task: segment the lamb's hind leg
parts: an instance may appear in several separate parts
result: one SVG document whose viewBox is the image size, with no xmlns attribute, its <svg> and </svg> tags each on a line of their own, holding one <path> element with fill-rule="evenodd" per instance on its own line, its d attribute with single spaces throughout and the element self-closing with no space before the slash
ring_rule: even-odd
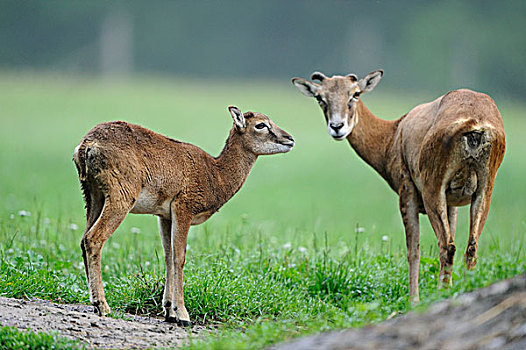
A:
<svg viewBox="0 0 526 350">
<path fill-rule="evenodd" d="M 101 254 L 104 244 L 117 228 L 124 219 L 131 208 L 119 195 L 107 195 L 100 215 L 93 225 L 84 235 L 81 242 L 89 290 L 91 303 L 95 308 L 95 312 L 102 316 L 112 311 L 106 301 L 102 284 L 101 267 Z"/>
<path fill-rule="evenodd" d="M 89 231 L 99 217 L 102 211 L 104 204 L 104 198 L 102 193 L 98 187 L 91 185 L 89 181 L 83 180 L 81 183 L 85 199 L 86 205 L 86 226 L 84 232 L 84 236 Z M 86 278 L 89 285 L 89 275 L 87 267 L 88 266 L 87 261 L 86 251 L 84 247 L 84 242 L 82 239 L 81 246 L 83 259 L 85 270 Z"/>
</svg>

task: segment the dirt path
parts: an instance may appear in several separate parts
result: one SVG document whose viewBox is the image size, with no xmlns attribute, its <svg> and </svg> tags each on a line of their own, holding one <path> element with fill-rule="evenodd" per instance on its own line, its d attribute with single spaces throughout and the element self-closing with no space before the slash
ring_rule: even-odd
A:
<svg viewBox="0 0 526 350">
<path fill-rule="evenodd" d="M 67 305 L 57 304 L 47 301 L 36 299 L 29 301 L 0 297 L 0 325 L 5 326 L 14 326 L 20 329 L 30 328 L 34 331 L 56 331 L 62 336 L 73 339 L 77 339 L 85 343 L 90 347 L 106 349 L 141 349 L 147 347 L 176 347 L 184 343 L 189 336 L 199 336 L 202 332 L 207 332 L 206 328 L 199 326 L 194 326 L 190 329 L 181 328 L 173 324 L 166 323 L 159 319 L 129 315 L 125 315 L 126 320 L 122 319 L 102 318 L 95 315 L 91 306 L 83 305 Z"/>
<path fill-rule="evenodd" d="M 413 312 L 376 325 L 361 328 L 330 332 L 300 339 L 287 343 L 274 346 L 273 350 L 299 350 L 318 349 L 322 350 L 359 349 L 367 350 L 386 349 L 445 349 L 449 350 L 472 349 L 526 349 L 526 274 L 506 281 L 499 282 L 489 287 L 448 300 L 437 303 L 424 312 Z M 181 345 L 191 336 L 202 336 L 210 331 L 197 325 L 190 329 L 185 329 L 158 319 L 129 315 L 125 315 L 128 320 L 97 317 L 92 312 L 92 307 L 84 305 L 63 305 L 37 299 L 29 301 L 5 298 L 0 298 L 0 324 L 4 326 L 14 326 L 20 329 L 30 328 L 35 331 L 57 331 L 63 336 L 80 340 L 91 347 L 111 349 L 118 348 L 175 347 Z"/>
<path fill-rule="evenodd" d="M 449 350 L 480 349 L 526 349 L 526 274 L 500 282 L 486 288 L 435 304 L 423 313 L 415 312 L 375 325 L 361 328 L 330 332 L 304 338 L 272 347 L 273 350 L 344 350 L 357 349 L 366 350 L 389 349 L 445 349 Z"/>
</svg>

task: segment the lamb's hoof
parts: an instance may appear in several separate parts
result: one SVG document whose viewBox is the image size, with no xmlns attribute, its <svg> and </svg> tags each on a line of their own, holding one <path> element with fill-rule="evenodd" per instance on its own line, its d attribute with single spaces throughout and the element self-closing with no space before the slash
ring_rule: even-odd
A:
<svg viewBox="0 0 526 350">
<path fill-rule="evenodd" d="M 96 302 L 94 303 L 93 304 L 94 308 L 94 312 L 99 316 L 103 317 L 111 313 L 111 309 L 106 302 L 100 303 L 102 302 Z"/>
<path fill-rule="evenodd" d="M 178 326 L 183 327 L 191 327 L 192 325 L 191 321 L 187 320 L 181 320 L 179 319 L 175 316 L 165 316 L 165 322 L 172 323 L 176 323 Z"/>
<path fill-rule="evenodd" d="M 177 323 L 178 326 L 188 328 L 186 327 L 191 327 L 192 325 L 191 321 L 187 320 L 178 320 Z"/>
<path fill-rule="evenodd" d="M 416 307 L 419 303 L 420 302 L 419 297 L 418 295 L 414 296 L 410 296 L 409 299 L 410 303 L 412 307 Z"/>
</svg>

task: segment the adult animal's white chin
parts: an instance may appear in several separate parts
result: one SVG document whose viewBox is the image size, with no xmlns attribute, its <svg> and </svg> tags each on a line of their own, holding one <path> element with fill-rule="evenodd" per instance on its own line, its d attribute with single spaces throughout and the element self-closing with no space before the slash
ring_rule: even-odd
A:
<svg viewBox="0 0 526 350">
<path fill-rule="evenodd" d="M 340 132 L 336 133 L 332 131 L 333 132 L 329 132 L 333 139 L 337 141 L 341 141 L 347 138 L 347 137 L 350 133 L 350 130 L 346 132 Z"/>
</svg>

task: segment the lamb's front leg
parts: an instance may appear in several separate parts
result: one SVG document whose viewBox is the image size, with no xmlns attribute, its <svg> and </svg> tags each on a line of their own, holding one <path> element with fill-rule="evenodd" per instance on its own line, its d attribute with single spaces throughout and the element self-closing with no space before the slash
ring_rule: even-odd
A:
<svg viewBox="0 0 526 350">
<path fill-rule="evenodd" d="M 185 262 L 187 239 L 189 229 L 193 216 L 184 212 L 179 211 L 179 213 L 173 205 L 172 210 L 172 227 L 173 257 L 175 277 L 175 285 L 173 297 L 174 303 L 174 310 L 177 323 L 181 326 L 191 326 L 189 315 L 185 307 L 183 289 L 183 270 Z"/>
<path fill-rule="evenodd" d="M 175 322 L 177 321 L 173 307 L 174 275 L 174 265 L 172 243 L 172 221 L 159 217 L 159 226 L 165 257 L 165 265 L 166 269 L 165 284 L 163 298 L 163 305 L 165 312 L 165 320 L 168 322 Z"/>
</svg>

